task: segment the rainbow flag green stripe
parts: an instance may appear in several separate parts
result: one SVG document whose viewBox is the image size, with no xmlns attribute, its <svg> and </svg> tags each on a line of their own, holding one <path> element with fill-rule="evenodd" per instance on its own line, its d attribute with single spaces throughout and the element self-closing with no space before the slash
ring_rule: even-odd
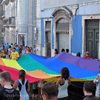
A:
<svg viewBox="0 0 100 100">
<path fill-rule="evenodd" d="M 68 68 L 70 73 L 71 81 L 87 81 L 95 79 L 96 77 L 99 73 L 99 71 L 97 71 L 97 69 L 100 64 L 100 62 L 88 59 L 87 60 L 83 58 L 78 58 L 73 56 L 69 54 L 63 53 L 61 53 L 54 57 L 49 57 L 51 58 L 36 55 L 32 54 L 28 54 L 22 57 L 16 61 L 14 60 L 4 59 L 0 59 L 0 69 L 3 71 L 9 71 L 11 73 L 12 77 L 12 78 L 14 81 L 18 79 L 18 77 L 13 75 L 18 75 L 19 70 L 23 69 L 24 71 L 25 69 L 27 77 L 26 78 L 31 82 L 33 82 L 41 80 L 51 81 L 53 76 L 56 82 L 57 81 L 61 74 L 60 71 L 63 67 L 67 67 Z M 94 64 L 93 63 L 94 61 L 96 69 L 92 68 L 89 67 L 90 63 Z M 89 64 L 88 62 L 89 60 Z M 87 66 L 86 64 L 87 62 Z"/>
</svg>

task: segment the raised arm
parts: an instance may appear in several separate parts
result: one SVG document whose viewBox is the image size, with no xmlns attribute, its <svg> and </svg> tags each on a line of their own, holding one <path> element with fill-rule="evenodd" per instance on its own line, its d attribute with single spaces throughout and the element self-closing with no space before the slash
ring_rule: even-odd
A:
<svg viewBox="0 0 100 100">
<path fill-rule="evenodd" d="M 97 81 L 99 78 L 99 73 L 96 78 Z M 96 84 L 96 81 L 94 81 L 94 84 Z"/>
<path fill-rule="evenodd" d="M 17 89 L 18 85 L 18 81 L 15 81 L 13 85 L 13 88 L 16 89 Z"/>
<path fill-rule="evenodd" d="M 56 84 L 58 86 L 60 83 L 61 78 L 60 77 Z"/>
<path fill-rule="evenodd" d="M 28 80 L 28 93 L 30 90 L 30 84 Z"/>
<path fill-rule="evenodd" d="M 71 81 L 69 76 L 68 80 L 68 84 L 71 85 Z"/>
<path fill-rule="evenodd" d="M 64 84 L 65 82 L 65 80 L 61 78 L 59 78 L 58 82 L 56 83 L 57 87 L 59 84 Z"/>
</svg>

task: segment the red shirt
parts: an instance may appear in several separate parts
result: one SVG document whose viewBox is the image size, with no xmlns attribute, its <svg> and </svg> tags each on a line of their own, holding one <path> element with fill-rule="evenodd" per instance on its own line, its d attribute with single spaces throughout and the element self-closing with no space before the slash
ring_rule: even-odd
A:
<svg viewBox="0 0 100 100">
<path fill-rule="evenodd" d="M 83 58 L 90 58 L 92 57 L 86 56 Z"/>
</svg>

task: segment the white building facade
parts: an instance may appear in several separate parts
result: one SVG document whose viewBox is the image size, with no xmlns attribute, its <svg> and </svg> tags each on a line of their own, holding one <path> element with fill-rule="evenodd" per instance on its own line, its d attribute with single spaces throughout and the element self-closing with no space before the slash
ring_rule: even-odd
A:
<svg viewBox="0 0 100 100">
<path fill-rule="evenodd" d="M 9 44 L 13 43 L 17 43 L 18 45 L 22 45 L 26 46 L 33 47 L 34 43 L 35 45 L 34 38 L 34 27 L 36 27 L 36 0 L 3 0 L 2 2 L 4 13 L 3 17 L 2 15 L 4 22 L 4 23 L 5 39 L 4 37 L 5 41 L 6 44 L 8 42 Z"/>
<path fill-rule="evenodd" d="M 100 59 L 100 11 L 100 0 L 36 0 L 41 3 L 38 6 L 37 15 L 38 15 L 37 19 L 38 25 L 37 23 L 38 33 L 38 38 L 37 42 L 38 46 L 37 52 L 38 51 L 40 55 L 47 56 L 54 56 L 54 49 L 58 49 L 59 53 L 60 53 L 62 48 L 67 49 L 69 49 L 69 52 L 74 55 L 75 55 L 79 52 L 80 52 L 82 57 L 84 57 L 86 51 L 89 51 L 91 57 L 95 59 Z M 40 26 L 41 24 L 41 28 Z"/>
<path fill-rule="evenodd" d="M 0 0 L 0 44 L 4 42 L 4 38 L 3 29 L 3 22 L 2 18 L 3 12 L 3 6 L 1 4 L 2 0 Z"/>
</svg>

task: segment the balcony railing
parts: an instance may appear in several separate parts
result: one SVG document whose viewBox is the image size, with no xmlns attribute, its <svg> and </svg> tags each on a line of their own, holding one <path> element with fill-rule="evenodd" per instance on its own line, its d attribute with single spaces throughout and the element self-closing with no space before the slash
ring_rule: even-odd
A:
<svg viewBox="0 0 100 100">
<path fill-rule="evenodd" d="M 9 26 L 9 23 L 6 21 L 4 21 L 4 25 L 5 27 Z"/>
<path fill-rule="evenodd" d="M 4 20 L 4 26 L 15 27 L 16 25 L 15 18 L 9 18 L 8 20 Z"/>
<path fill-rule="evenodd" d="M 2 17 L 5 17 L 5 11 L 2 11 Z"/>
<path fill-rule="evenodd" d="M 12 17 L 10 21 L 10 26 L 14 27 L 15 25 L 15 17 Z"/>
</svg>

